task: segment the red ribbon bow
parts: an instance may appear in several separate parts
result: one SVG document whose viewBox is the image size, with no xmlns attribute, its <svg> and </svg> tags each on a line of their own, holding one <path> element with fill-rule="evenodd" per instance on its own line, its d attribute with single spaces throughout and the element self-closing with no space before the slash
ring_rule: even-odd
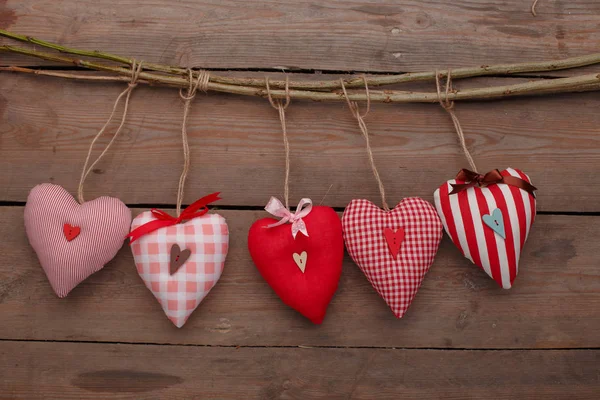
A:
<svg viewBox="0 0 600 400">
<path fill-rule="evenodd" d="M 152 209 L 151 212 L 156 219 L 138 227 L 127 235 L 126 238 L 130 238 L 130 244 L 145 235 L 164 227 L 175 225 L 187 220 L 190 220 L 205 215 L 208 211 L 207 205 L 221 199 L 219 196 L 220 192 L 216 192 L 197 200 L 182 211 L 179 217 L 174 217 L 163 211 L 156 209 Z"/>
<path fill-rule="evenodd" d="M 463 184 L 451 184 L 452 188 L 453 188 L 450 194 L 455 194 L 474 186 L 484 187 L 489 185 L 502 183 L 522 189 L 533 195 L 536 188 L 528 182 L 517 177 L 511 176 L 503 176 L 498 169 L 492 170 L 484 175 L 465 169 L 460 170 L 455 179 L 459 181 L 463 181 L 468 182 Z"/>
</svg>

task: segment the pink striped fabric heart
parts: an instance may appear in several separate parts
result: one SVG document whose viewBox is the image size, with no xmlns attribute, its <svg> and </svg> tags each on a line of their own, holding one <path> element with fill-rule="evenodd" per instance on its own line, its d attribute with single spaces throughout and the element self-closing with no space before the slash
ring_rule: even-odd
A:
<svg viewBox="0 0 600 400">
<path fill-rule="evenodd" d="M 124 203 L 118 199 L 104 196 L 80 205 L 62 186 L 51 184 L 40 184 L 32 189 L 28 197 L 24 213 L 25 228 L 30 243 L 37 255 L 51 285 L 58 297 L 63 298 L 75 287 L 92 274 L 98 271 L 115 256 L 121 247 L 128 232 L 131 221 L 131 212 Z"/>
<path fill-rule="evenodd" d="M 157 299 L 171 322 L 179 328 L 185 324 L 189 317 L 216 284 L 222 274 L 228 249 L 229 236 L 228 227 L 224 218 L 217 214 L 207 214 L 182 223 L 161 228 L 142 236 L 130 244 L 138 272 L 147 287 Z M 156 219 L 150 210 L 135 217 L 132 223 L 131 231 Z"/>
<path fill-rule="evenodd" d="M 385 211 L 367 200 L 352 200 L 343 213 L 342 222 L 344 240 L 349 254 L 366 276 L 369 281 L 386 302 L 397 318 L 401 318 L 412 302 L 425 276 L 434 260 L 442 235 L 442 225 L 433 205 L 419 198 L 406 198 L 390 211 Z"/>
<path fill-rule="evenodd" d="M 450 180 L 440 186 L 434 194 L 436 209 L 449 236 L 464 256 L 480 267 L 502 287 L 509 290 L 517 275 L 520 255 L 536 215 L 536 199 L 533 195 L 522 189 L 504 183 L 492 184 L 486 187 L 471 187 L 458 193 L 450 194 L 453 184 L 464 184 L 464 181 Z M 501 172 L 501 176 L 513 176 L 530 183 L 529 177 L 519 170 L 508 168 Z"/>
</svg>

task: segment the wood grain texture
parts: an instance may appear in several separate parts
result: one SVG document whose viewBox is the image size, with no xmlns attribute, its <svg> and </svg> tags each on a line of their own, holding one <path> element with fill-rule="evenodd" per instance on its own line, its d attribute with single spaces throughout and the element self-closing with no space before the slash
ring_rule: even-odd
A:
<svg viewBox="0 0 600 400">
<path fill-rule="evenodd" d="M 597 267 L 598 244 L 596 239 L 600 233 L 600 217 L 554 216 L 539 215 L 521 259 L 520 273 L 512 290 L 502 290 L 481 270 L 462 257 L 446 237 L 434 263 L 411 307 L 403 319 L 397 320 L 357 267 L 346 257 L 339 289 L 321 326 L 315 326 L 280 301 L 259 275 L 248 254 L 246 238 L 251 223 L 266 214 L 258 211 L 220 211 L 228 222 L 231 234 L 230 250 L 222 278 L 183 328 L 178 330 L 165 317 L 159 305 L 137 274 L 129 247 L 125 246 L 112 262 L 79 286 L 65 299 L 58 299 L 53 293 L 24 234 L 21 207 L 1 207 L 0 217 L 4 222 L 0 226 L 0 255 L 0 315 L 6 323 L 0 324 L 0 339 L 94 341 L 242 346 L 334 346 L 456 348 L 583 348 L 600 347 L 600 339 L 596 327 L 600 326 L 600 272 Z"/>
<path fill-rule="evenodd" d="M 526 98 L 502 101 L 457 104 L 457 111 L 474 158 L 481 171 L 515 166 L 529 174 L 538 188 L 538 211 L 600 211 L 600 175 L 595 172 L 594 165 L 600 165 L 599 102 L 597 94 L 589 93 L 537 98 Z M 36 184 L 49 181 L 60 184 L 73 192 L 89 144 L 110 113 L 114 100 L 124 86 L 69 82 L 55 78 L 24 76 L 2 73 L 0 79 L 0 169 L 8 173 L 0 174 L 0 201 L 25 201 L 28 192 Z M 284 155 L 278 116 L 266 100 L 211 94 L 198 96 L 192 107 L 188 129 L 192 154 L 192 168 L 188 179 L 185 202 L 189 203 L 210 192 L 221 191 L 224 199 L 220 204 L 263 206 L 271 195 L 282 196 Z M 183 106 L 175 89 L 139 87 L 134 93 L 128 120 L 121 137 L 89 178 L 85 188 L 88 199 L 106 194 L 117 196 L 128 204 L 173 204 L 182 163 L 180 130 Z M 364 197 L 379 202 L 377 187 L 368 164 L 363 138 L 346 105 L 342 103 L 293 102 L 287 113 L 291 152 L 291 201 L 310 196 L 317 203 L 327 194 L 323 204 L 345 207 L 351 199 Z M 433 191 L 467 164 L 461 152 L 449 116 L 437 105 L 374 105 L 367 119 L 374 153 L 391 205 L 410 195 L 432 200 Z M 461 87 L 490 85 L 507 79 L 488 78 L 456 84 Z M 99 148 L 109 142 L 107 137 L 99 141 Z M 431 90 L 428 84 L 415 87 Z"/>
<path fill-rule="evenodd" d="M 6 341 L 0 343 L 0 397 L 28 400 L 46 398 L 77 399 L 101 398 L 122 399 L 308 399 L 428 399 L 491 398 L 499 400 L 518 399 L 597 399 L 599 387 L 597 376 L 600 372 L 600 350 L 562 351 L 444 351 L 436 350 L 255 348 L 192 347 L 118 344 L 112 345 L 73 343 L 27 343 Z"/>
<path fill-rule="evenodd" d="M 61 300 L 54 295 L 23 230 L 23 207 L 3 204 L 0 214 L 0 399 L 189 399 L 193 398 L 256 399 L 597 399 L 600 392 L 600 271 L 598 267 L 600 215 L 539 215 L 521 258 L 520 273 L 511 291 L 501 290 L 482 270 L 470 264 L 445 236 L 435 262 L 406 316 L 398 321 L 352 261 L 346 255 L 340 286 L 322 326 L 315 326 L 282 303 L 260 276 L 247 253 L 247 230 L 265 211 L 222 210 L 231 231 L 230 250 L 222 279 L 182 329 L 175 329 L 138 276 L 128 246 L 124 246 L 115 259 Z M 86 50 L 99 49 L 148 61 L 206 68 L 393 72 L 565 58 L 597 52 L 600 47 L 600 3 L 596 0 L 540 0 L 537 18 L 530 15 L 531 0 L 384 0 L 289 0 L 254 2 L 235 0 L 151 0 L 0 0 L 0 27 Z M 538 211 L 600 212 L 600 119 L 598 94 L 590 93 L 456 105 L 472 154 L 481 171 L 511 166 L 526 171 L 538 187 Z M 23 202 L 34 184 L 51 181 L 74 193 L 88 144 L 105 121 L 123 85 L 85 83 L 0 73 L 0 202 Z M 192 163 L 185 204 L 214 191 L 222 191 L 221 205 L 262 207 L 271 195 L 281 196 L 283 189 L 283 147 L 277 114 L 265 100 L 213 94 L 196 96 L 189 123 Z M 86 183 L 86 199 L 111 194 L 130 204 L 174 204 L 182 160 L 180 129 L 183 107 L 176 90 L 142 87 L 135 91 L 125 132 Z M 291 200 L 310 196 L 315 202 L 344 208 L 353 197 L 380 201 L 360 133 L 345 104 L 293 102 L 287 115 L 291 147 Z M 438 105 L 375 105 L 367 120 L 376 160 L 391 204 L 411 195 L 431 200 L 433 191 L 465 165 L 449 118 Z M 521 78 L 487 78 L 455 83 L 458 88 L 525 82 Z M 0 65 L 48 66 L 47 62 L 0 53 Z M 600 66 L 543 75 L 563 76 L 600 71 Z M 433 84 L 396 86 L 396 89 L 433 91 Z M 221 73 L 258 77 L 266 74 L 241 71 Z M 293 75 L 297 78 L 335 75 Z"/>
<path fill-rule="evenodd" d="M 196 0 L 177 1 L 157 0 L 142 4 L 136 1 L 91 0 L 0 0 L 0 25 L 5 29 L 74 47 L 102 50 L 149 61 L 208 68 L 296 68 L 325 70 L 392 71 L 416 71 L 438 67 L 453 67 L 561 58 L 597 52 L 600 45 L 600 3 L 594 0 L 569 1 L 565 0 L 546 0 L 537 6 L 537 18 L 530 14 L 530 2 L 519 0 L 487 0 L 429 1 L 425 4 L 419 0 L 371 1 L 367 0 L 339 1 L 286 0 L 265 2 Z M 30 59 L 1 55 L 0 64 L 33 65 Z"/>
</svg>

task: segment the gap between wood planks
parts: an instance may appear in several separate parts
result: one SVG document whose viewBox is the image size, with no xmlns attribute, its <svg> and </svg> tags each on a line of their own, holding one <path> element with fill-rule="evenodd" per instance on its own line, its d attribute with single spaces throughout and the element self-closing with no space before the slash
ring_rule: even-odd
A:
<svg viewBox="0 0 600 400">
<path fill-rule="evenodd" d="M 210 207 L 210 211 L 226 210 L 237 211 L 260 211 L 264 210 L 264 206 L 225 205 L 218 205 Z M 537 211 L 536 215 L 553 215 L 576 216 L 600 216 L 600 211 L 596 212 L 561 211 Z M 153 208 L 169 210 L 175 210 L 176 206 L 175 204 L 160 204 L 140 203 L 138 204 L 126 204 L 126 206 L 130 208 L 153 209 Z M 27 203 L 23 201 L 0 201 L 0 207 L 24 207 Z M 345 207 L 331 207 L 337 212 L 342 213 L 345 209 Z M 188 204 L 182 204 L 182 209 L 190 205 Z"/>
<path fill-rule="evenodd" d="M 120 341 L 95 341 L 73 340 L 53 340 L 31 339 L 8 339 L 0 338 L 0 342 L 56 343 L 83 344 L 131 345 L 138 346 L 158 346 L 181 347 L 222 348 L 234 348 L 238 349 L 247 348 L 265 348 L 288 349 L 361 349 L 388 350 L 415 350 L 420 351 L 424 350 L 439 351 L 466 351 L 489 352 L 522 351 L 528 351 L 532 352 L 543 351 L 589 351 L 600 350 L 600 347 L 574 347 L 558 348 L 552 347 L 530 348 L 526 347 L 520 348 L 477 348 L 455 347 L 451 348 L 443 347 L 401 347 L 379 346 L 343 346 L 321 345 L 314 346 L 300 345 L 220 345 L 185 343 L 136 342 Z"/>
</svg>

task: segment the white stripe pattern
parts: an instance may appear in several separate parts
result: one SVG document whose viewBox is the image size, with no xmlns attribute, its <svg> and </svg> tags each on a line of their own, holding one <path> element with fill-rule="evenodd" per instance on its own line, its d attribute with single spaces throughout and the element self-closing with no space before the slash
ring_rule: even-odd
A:
<svg viewBox="0 0 600 400">
<path fill-rule="evenodd" d="M 485 187 L 472 187 L 458 193 L 450 195 L 452 188 L 451 184 L 465 182 L 450 180 L 443 184 L 434 192 L 434 203 L 445 230 L 464 256 L 480 267 L 501 286 L 506 289 L 510 288 L 517 275 L 521 252 L 535 218 L 536 197 L 524 190 L 505 184 L 495 184 Z M 483 221 L 483 216 L 492 214 L 498 208 L 502 215 L 505 237 L 495 231 Z M 500 173 L 505 176 L 514 176 L 531 183 L 529 177 L 519 170 L 508 168 Z"/>
</svg>

